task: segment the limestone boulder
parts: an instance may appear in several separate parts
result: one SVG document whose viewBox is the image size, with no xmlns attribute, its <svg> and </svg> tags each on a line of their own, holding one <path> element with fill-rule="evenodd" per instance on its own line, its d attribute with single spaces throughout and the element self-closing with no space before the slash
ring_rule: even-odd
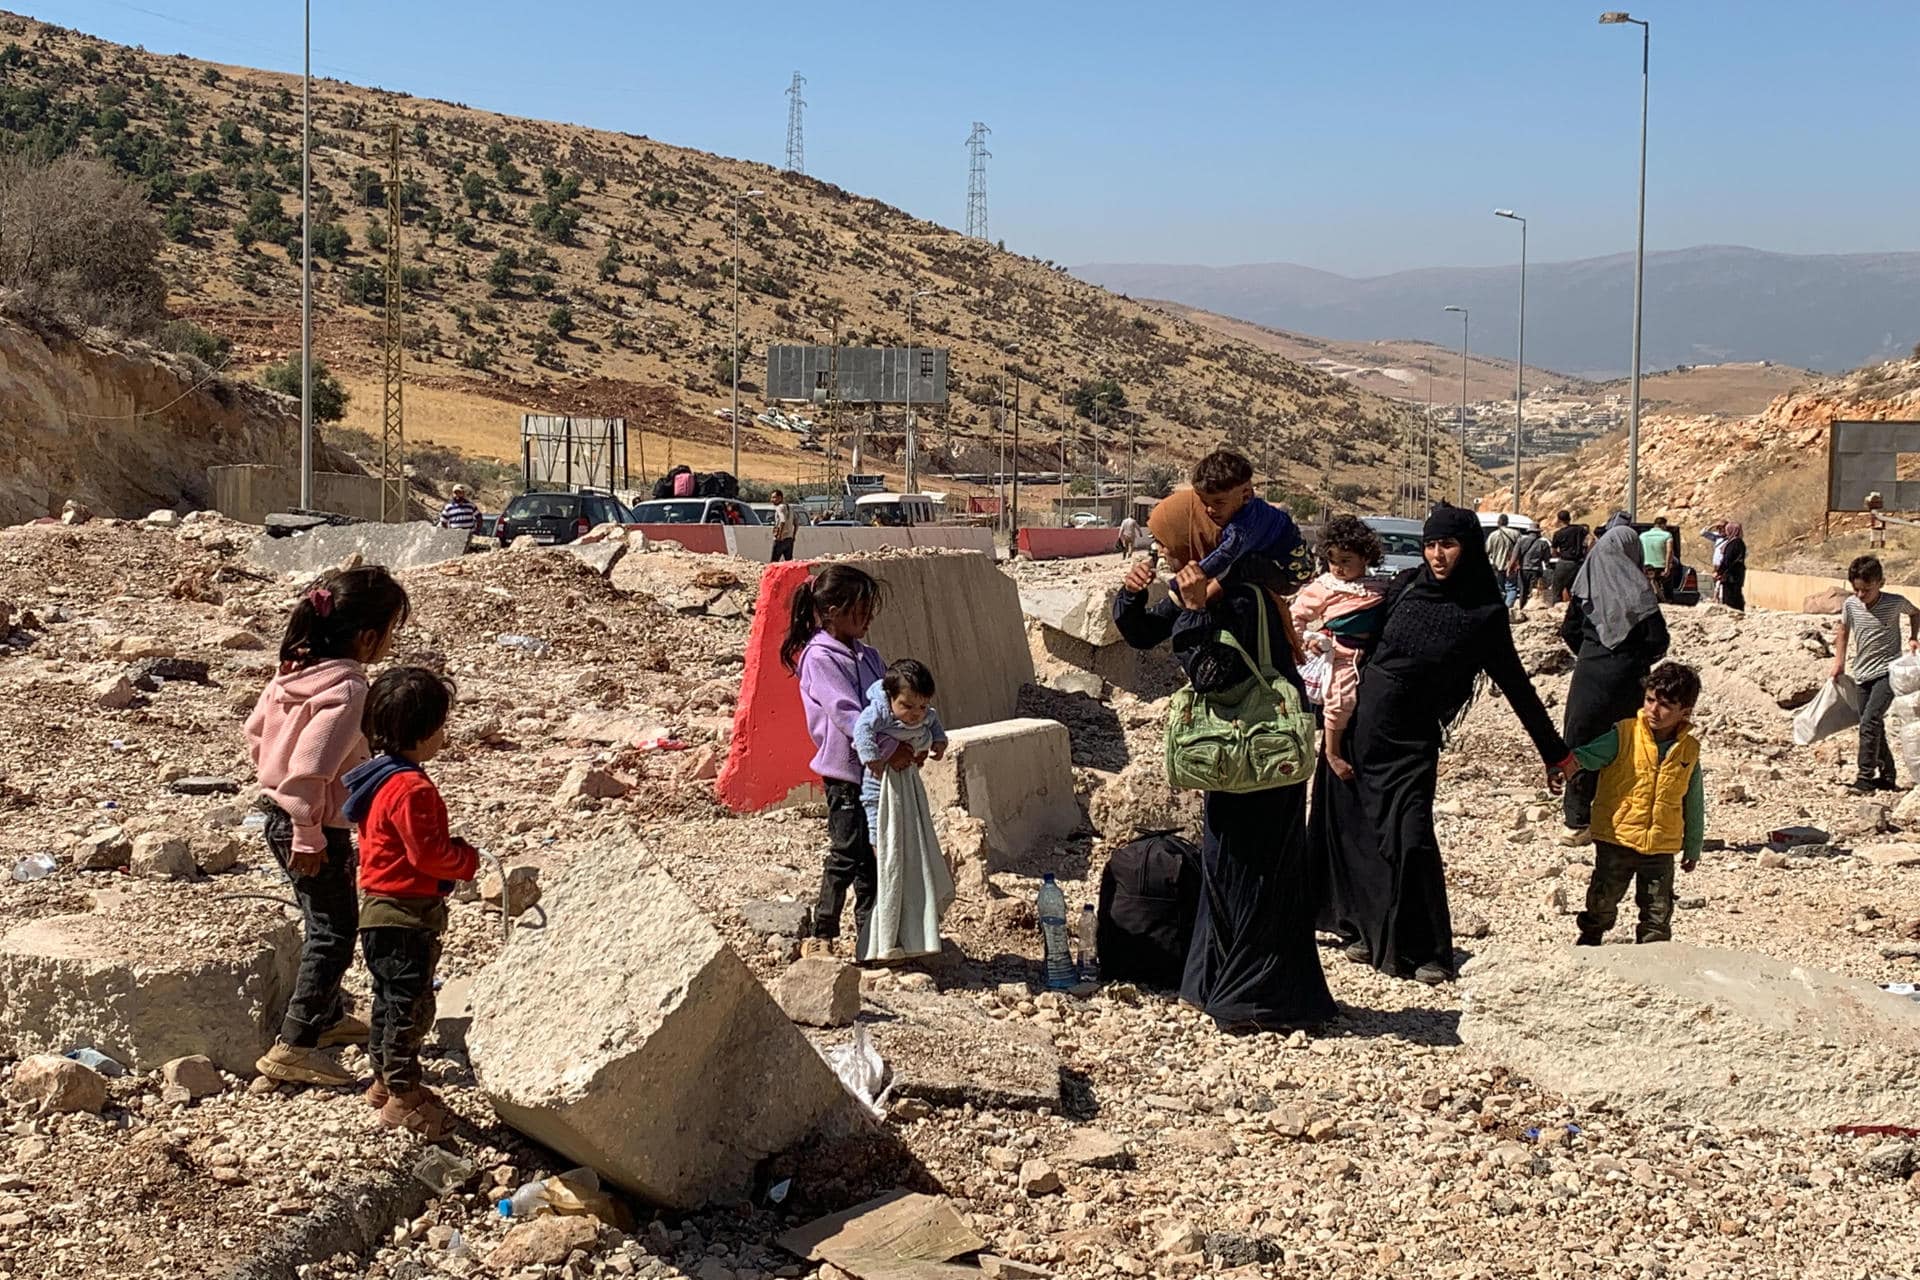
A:
<svg viewBox="0 0 1920 1280">
<path fill-rule="evenodd" d="M 1092 792 L 1088 804 L 1089 818 L 1104 839 L 1113 846 L 1127 843 L 1148 832 L 1175 831 L 1191 838 L 1197 836 L 1201 822 L 1201 793 L 1174 789 L 1168 784 L 1164 764 L 1157 759 L 1137 759 Z"/>
<path fill-rule="evenodd" d="M 860 1010 L 860 973 L 854 966 L 827 956 L 802 957 L 776 980 L 773 990 L 775 1000 L 791 1020 L 802 1025 L 825 1028 L 851 1026 Z"/>
<path fill-rule="evenodd" d="M 1733 1127 L 1809 1128 L 1860 1122 L 1920 1127 L 1920 1004 L 1881 991 L 1875 984 L 1754 954 L 1674 943 L 1647 945 L 1488 951 L 1463 969 L 1464 1010 L 1458 1033 L 1470 1048 L 1582 1106 L 1601 1106 L 1654 1119 L 1681 1117 Z"/>
<path fill-rule="evenodd" d="M 110 826 L 96 830 L 78 840 L 74 848 L 74 867 L 84 871 L 115 870 L 128 866 L 131 855 L 132 843 L 120 826 Z"/>
<path fill-rule="evenodd" d="M 654 1204 L 687 1211 L 714 1199 L 745 1199 L 760 1161 L 820 1134 L 843 1137 L 874 1124 L 695 904 L 631 834 L 573 860 L 545 887 L 550 924 L 519 939 L 476 978 L 467 1045 L 481 1086 L 499 1116 L 516 1129 Z"/>
<path fill-rule="evenodd" d="M 9 1084 L 9 1092 L 15 1100 L 36 1106 L 41 1113 L 99 1112 L 107 1100 L 106 1080 L 97 1072 L 78 1062 L 57 1054 L 33 1054 L 20 1063 Z"/>
<path fill-rule="evenodd" d="M 192 879 L 196 874 L 197 868 L 189 841 L 168 831 L 149 831 L 135 837 L 132 842 L 129 866 L 134 875 L 154 879 Z"/>
<path fill-rule="evenodd" d="M 163 1093 L 177 1095 L 181 1101 L 191 1101 L 220 1093 L 225 1089 L 225 1083 L 218 1069 L 207 1056 L 196 1054 L 174 1059 L 164 1064 L 161 1069 Z"/>
<path fill-rule="evenodd" d="M 45 917 L 20 926 L 0 938 L 0 1054 L 16 1056 L 86 1044 L 138 1072 L 152 1071 L 174 1058 L 202 1054 L 229 1073 L 251 1078 L 256 1058 L 270 1046 L 294 983 L 301 943 L 300 928 L 268 905 L 184 903 L 164 914 L 109 910 Z"/>
</svg>

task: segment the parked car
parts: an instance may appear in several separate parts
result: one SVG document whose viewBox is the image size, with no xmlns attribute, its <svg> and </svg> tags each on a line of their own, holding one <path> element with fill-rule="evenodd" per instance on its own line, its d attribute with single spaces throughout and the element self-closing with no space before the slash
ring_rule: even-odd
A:
<svg viewBox="0 0 1920 1280">
<path fill-rule="evenodd" d="M 494 521 L 494 535 L 503 546 L 523 535 L 530 535 L 539 543 L 550 546 L 571 543 L 599 525 L 609 523 L 625 524 L 631 521 L 630 511 L 613 496 L 592 492 L 532 492 L 515 497 Z"/>
<path fill-rule="evenodd" d="M 881 491 L 862 494 L 855 499 L 854 518 L 861 524 L 889 527 L 905 527 L 936 523 L 939 513 L 934 500 L 928 495 L 920 493 L 898 493 Z"/>
<path fill-rule="evenodd" d="M 1673 537 L 1672 547 L 1674 559 L 1674 568 L 1668 572 L 1666 584 L 1668 598 L 1671 603 L 1687 606 L 1698 605 L 1701 601 L 1698 575 L 1693 567 L 1684 563 L 1682 549 L 1682 534 L 1680 528 L 1670 524 L 1668 530 Z M 1639 522 L 1632 525 L 1637 535 L 1655 526 L 1650 522 Z"/>
<path fill-rule="evenodd" d="M 1376 516 L 1362 517 L 1363 522 L 1379 536 L 1386 555 L 1375 571 L 1376 575 L 1389 577 L 1406 569 L 1419 567 L 1423 562 L 1423 522 L 1417 519 Z"/>
<path fill-rule="evenodd" d="M 807 527 L 813 522 L 805 509 L 797 503 L 789 503 L 788 509 L 796 528 Z M 770 503 L 749 503 L 752 510 L 760 517 L 759 522 L 764 525 L 772 525 L 774 521 L 774 506 Z"/>
<path fill-rule="evenodd" d="M 631 522 L 641 524 L 701 524 L 760 525 L 764 522 L 752 507 L 736 499 L 720 498 L 679 498 L 643 502 L 633 508 Z"/>
<path fill-rule="evenodd" d="M 1076 512 L 1069 518 L 1073 528 L 1083 528 L 1110 527 L 1110 520 L 1104 515 L 1094 512 Z"/>
</svg>

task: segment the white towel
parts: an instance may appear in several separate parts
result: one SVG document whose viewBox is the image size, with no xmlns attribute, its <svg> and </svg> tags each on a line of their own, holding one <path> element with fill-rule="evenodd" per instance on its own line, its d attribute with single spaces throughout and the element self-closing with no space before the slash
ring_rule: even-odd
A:
<svg viewBox="0 0 1920 1280">
<path fill-rule="evenodd" d="M 861 960 L 887 960 L 937 954 L 941 951 L 940 921 L 955 898 L 954 881 L 942 853 L 919 767 L 886 770 L 882 779 L 877 832 L 873 833 L 878 872 L 878 894 Z"/>
</svg>

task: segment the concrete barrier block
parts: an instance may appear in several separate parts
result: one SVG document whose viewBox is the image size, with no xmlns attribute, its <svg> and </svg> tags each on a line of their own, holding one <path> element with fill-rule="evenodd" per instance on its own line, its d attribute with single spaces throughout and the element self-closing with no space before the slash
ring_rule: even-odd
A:
<svg viewBox="0 0 1920 1280">
<path fill-rule="evenodd" d="M 459 558 L 467 551 L 469 536 L 464 529 L 443 529 L 423 521 L 404 524 L 365 523 L 340 526 L 325 526 L 283 538 L 261 537 L 249 553 L 253 562 L 274 573 L 317 572 L 331 569 L 356 552 L 365 563 L 395 569 L 417 568 Z"/>
<path fill-rule="evenodd" d="M 957 806 L 985 822 L 991 855 L 990 869 L 999 869 L 1030 854 L 1045 851 L 1079 827 L 1082 816 L 1075 791 L 1068 727 L 1058 721 L 1023 717 L 952 731 L 946 758 L 926 763 L 923 778 L 934 810 Z"/>
<path fill-rule="evenodd" d="M 1084 557 L 1105 554 L 1117 554 L 1119 535 L 1116 529 L 1103 527 L 1073 528 L 1022 527 L 1017 532 L 1016 544 L 1020 552 L 1035 560 Z"/>
</svg>

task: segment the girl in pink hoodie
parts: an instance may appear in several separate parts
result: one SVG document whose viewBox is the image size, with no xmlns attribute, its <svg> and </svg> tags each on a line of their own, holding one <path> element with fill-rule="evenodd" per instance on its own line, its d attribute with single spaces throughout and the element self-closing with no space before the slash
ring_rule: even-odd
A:
<svg viewBox="0 0 1920 1280">
<path fill-rule="evenodd" d="M 255 1064 L 263 1075 L 283 1082 L 348 1085 L 354 1080 L 323 1048 L 366 1041 L 369 1025 L 345 1011 L 340 984 L 351 961 L 358 924 L 355 861 L 349 823 L 343 814 L 345 773 L 370 757 L 361 722 L 369 686 L 363 665 L 385 658 L 410 609 L 406 592 L 383 567 L 370 566 L 329 573 L 308 589 L 294 608 L 281 644 L 279 672 L 262 691 L 245 729 L 262 794 L 257 807 L 266 815 L 266 843 L 292 884 L 304 917 L 305 938 L 295 987 L 275 1046 Z"/>
</svg>

